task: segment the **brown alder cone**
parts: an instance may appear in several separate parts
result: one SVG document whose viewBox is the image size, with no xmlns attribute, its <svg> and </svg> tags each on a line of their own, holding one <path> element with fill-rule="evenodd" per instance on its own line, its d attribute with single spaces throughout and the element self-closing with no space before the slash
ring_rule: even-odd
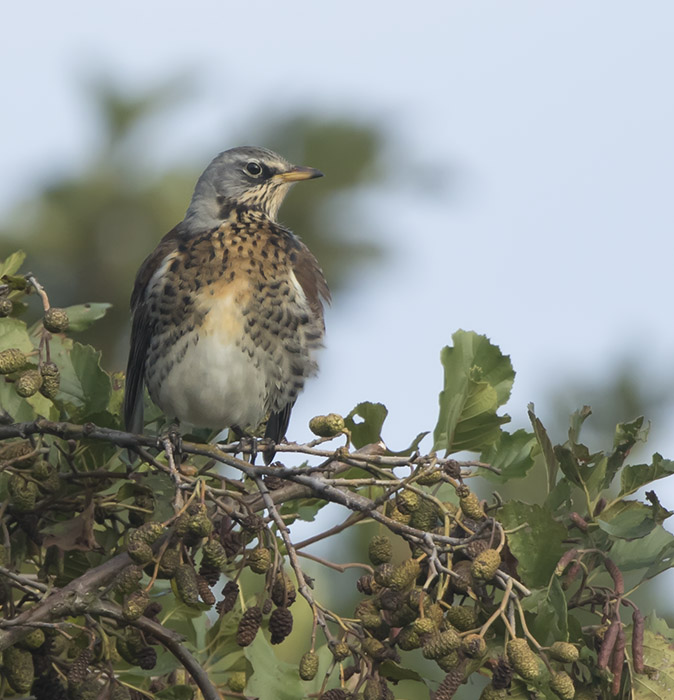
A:
<svg viewBox="0 0 674 700">
<path fill-rule="evenodd" d="M 244 612 L 238 626 L 236 640 L 238 645 L 244 647 L 252 643 L 260 626 L 262 618 L 262 612 L 258 606 L 253 606 Z"/>
<path fill-rule="evenodd" d="M 284 607 L 277 607 L 272 613 L 269 620 L 269 630 L 271 634 L 271 644 L 279 644 L 291 633 L 293 626 L 293 617 L 291 611 Z"/>
<path fill-rule="evenodd" d="M 226 583 L 223 589 L 222 593 L 224 597 L 216 606 L 216 610 L 219 615 L 223 615 L 231 611 L 235 606 L 239 592 L 239 588 L 238 584 L 231 580 Z"/>
<path fill-rule="evenodd" d="M 464 664 L 461 664 L 447 674 L 434 695 L 432 700 L 451 700 L 464 679 Z"/>
</svg>

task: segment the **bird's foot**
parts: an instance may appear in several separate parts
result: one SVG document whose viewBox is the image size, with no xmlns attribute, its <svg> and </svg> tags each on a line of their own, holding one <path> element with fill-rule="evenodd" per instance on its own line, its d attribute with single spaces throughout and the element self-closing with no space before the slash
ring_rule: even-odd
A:
<svg viewBox="0 0 674 700">
<path fill-rule="evenodd" d="M 178 422 L 172 422 L 168 429 L 167 436 L 173 447 L 174 457 L 177 464 L 180 464 L 183 451 L 183 440 L 179 424 Z"/>
<path fill-rule="evenodd" d="M 239 441 L 239 446 L 242 456 L 250 455 L 250 463 L 253 465 L 257 456 L 258 450 L 258 440 L 255 436 L 251 436 L 237 426 L 232 426 L 231 430 L 235 435 Z"/>
</svg>

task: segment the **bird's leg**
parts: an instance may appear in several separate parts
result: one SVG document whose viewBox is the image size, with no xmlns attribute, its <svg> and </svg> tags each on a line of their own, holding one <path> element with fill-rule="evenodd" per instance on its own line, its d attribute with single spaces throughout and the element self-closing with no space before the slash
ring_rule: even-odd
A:
<svg viewBox="0 0 674 700">
<path fill-rule="evenodd" d="M 254 465 L 258 450 L 257 443 L 257 437 L 248 435 L 244 430 L 237 426 L 232 426 L 231 429 L 240 442 L 240 444 L 242 455 L 250 454 L 250 461 L 251 465 Z"/>
<path fill-rule="evenodd" d="M 183 441 L 178 419 L 177 419 L 171 423 L 169 427 L 167 436 L 174 448 L 174 459 L 177 467 L 180 467 L 182 454 Z"/>
</svg>

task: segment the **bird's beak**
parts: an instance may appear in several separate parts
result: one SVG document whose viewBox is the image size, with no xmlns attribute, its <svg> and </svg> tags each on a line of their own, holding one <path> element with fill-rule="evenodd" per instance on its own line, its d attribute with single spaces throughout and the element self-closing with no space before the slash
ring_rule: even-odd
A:
<svg viewBox="0 0 674 700">
<path fill-rule="evenodd" d="M 293 182 L 317 178 L 323 176 L 322 172 L 314 168 L 303 166 L 293 166 L 290 170 L 276 174 L 274 177 L 286 182 Z"/>
</svg>

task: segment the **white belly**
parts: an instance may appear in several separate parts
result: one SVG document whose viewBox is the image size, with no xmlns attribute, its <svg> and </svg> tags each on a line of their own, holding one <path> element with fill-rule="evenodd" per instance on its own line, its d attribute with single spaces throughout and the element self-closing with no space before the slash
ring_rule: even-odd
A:
<svg viewBox="0 0 674 700">
<path fill-rule="evenodd" d="M 265 378 L 261 367 L 256 367 L 253 359 L 228 338 L 213 334 L 201 335 L 197 340 L 195 335 L 185 337 L 180 341 L 186 343 L 183 357 L 175 362 L 159 386 L 149 386 L 153 399 L 166 415 L 193 426 L 220 429 L 236 425 L 241 428 L 256 427 L 265 416 L 266 391 Z"/>
</svg>

